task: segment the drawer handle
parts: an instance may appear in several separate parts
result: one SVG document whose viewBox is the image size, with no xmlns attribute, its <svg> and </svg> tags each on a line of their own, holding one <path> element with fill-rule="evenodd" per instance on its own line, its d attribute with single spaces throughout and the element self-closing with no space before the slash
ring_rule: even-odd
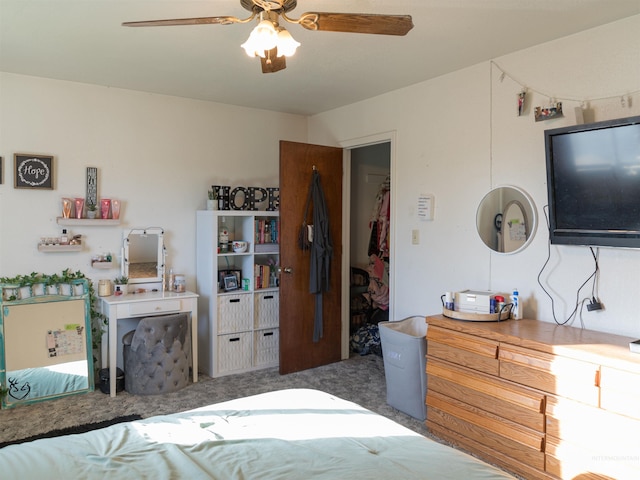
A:
<svg viewBox="0 0 640 480">
<path fill-rule="evenodd" d="M 235 299 L 230 299 L 229 302 L 232 303 L 239 303 L 240 301 L 241 300 L 237 298 Z"/>
<path fill-rule="evenodd" d="M 274 332 L 267 332 L 269 333 L 264 333 L 263 335 L 264 337 L 273 336 L 274 334 Z"/>
<path fill-rule="evenodd" d="M 273 295 L 270 295 L 262 297 L 266 300 L 267 299 L 273 299 L 274 297 Z"/>
<path fill-rule="evenodd" d="M 240 338 L 238 337 L 233 338 L 229 339 L 230 342 L 235 342 L 240 341 Z"/>
</svg>

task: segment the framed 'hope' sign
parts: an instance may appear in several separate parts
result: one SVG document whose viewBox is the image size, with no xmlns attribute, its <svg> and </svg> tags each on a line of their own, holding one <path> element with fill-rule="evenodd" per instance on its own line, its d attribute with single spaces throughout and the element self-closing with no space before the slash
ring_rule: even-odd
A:
<svg viewBox="0 0 640 480">
<path fill-rule="evenodd" d="M 49 189 L 53 189 L 53 156 L 47 156 L 27 154 L 14 154 L 15 161 L 14 184 L 14 188 Z"/>
</svg>

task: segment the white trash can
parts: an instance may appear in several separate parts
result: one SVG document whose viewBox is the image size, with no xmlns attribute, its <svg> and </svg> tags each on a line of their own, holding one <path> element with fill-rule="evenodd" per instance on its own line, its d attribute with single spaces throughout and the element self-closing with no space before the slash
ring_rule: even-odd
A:
<svg viewBox="0 0 640 480">
<path fill-rule="evenodd" d="M 426 340 L 427 324 L 424 316 L 416 316 L 397 321 L 386 321 L 378 323 L 383 355 L 387 392 L 387 404 L 417 419 L 425 421 L 426 417 L 426 407 L 425 403 L 427 386 L 426 369 L 426 362 L 427 344 Z"/>
</svg>

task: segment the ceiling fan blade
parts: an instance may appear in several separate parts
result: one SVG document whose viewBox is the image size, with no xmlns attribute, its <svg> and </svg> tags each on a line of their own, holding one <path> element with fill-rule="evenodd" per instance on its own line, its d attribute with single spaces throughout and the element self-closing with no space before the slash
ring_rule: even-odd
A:
<svg viewBox="0 0 640 480">
<path fill-rule="evenodd" d="M 124 26 L 133 27 L 166 26 L 192 25 L 215 24 L 221 24 L 226 25 L 240 22 L 241 20 L 232 16 L 218 16 L 214 17 L 189 18 L 179 19 L 156 20 L 146 21 L 125 22 L 121 24 Z"/>
<path fill-rule="evenodd" d="M 355 14 L 318 12 L 308 12 L 301 15 L 299 23 L 305 28 L 311 30 L 330 31 L 352 33 L 394 35 L 405 36 L 413 27 L 412 19 L 410 15 Z"/>
</svg>

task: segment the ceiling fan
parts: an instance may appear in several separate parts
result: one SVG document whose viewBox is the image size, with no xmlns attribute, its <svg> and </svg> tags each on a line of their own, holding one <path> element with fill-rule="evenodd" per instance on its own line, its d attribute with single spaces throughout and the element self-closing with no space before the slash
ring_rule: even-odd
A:
<svg viewBox="0 0 640 480">
<path fill-rule="evenodd" d="M 272 73 L 286 68 L 285 56 L 292 56 L 299 45 L 279 23 L 280 18 L 289 23 L 298 24 L 307 30 L 390 35 L 404 36 L 414 27 L 410 15 L 357 14 L 317 12 L 303 13 L 297 20 L 286 15 L 297 6 L 297 0 L 240 0 L 242 7 L 251 12 L 249 17 L 242 19 L 232 16 L 222 16 L 144 21 L 126 22 L 121 25 L 131 27 L 165 26 L 216 24 L 226 25 L 240 23 L 246 23 L 259 18 L 259 22 L 252 32 L 248 40 L 242 46 L 250 57 L 260 56 L 263 73 Z"/>
</svg>

